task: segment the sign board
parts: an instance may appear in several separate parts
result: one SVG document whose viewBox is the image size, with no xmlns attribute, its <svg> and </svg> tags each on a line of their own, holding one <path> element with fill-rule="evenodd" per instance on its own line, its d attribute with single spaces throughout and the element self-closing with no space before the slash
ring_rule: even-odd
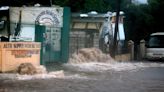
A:
<svg viewBox="0 0 164 92">
<path fill-rule="evenodd" d="M 21 22 L 21 26 L 19 36 L 18 36 L 16 41 L 35 41 L 35 25 L 37 24 L 41 25 L 45 25 L 47 28 L 50 27 L 58 28 L 61 32 L 61 27 L 63 27 L 63 8 L 61 7 L 11 7 L 10 10 L 10 18 L 11 24 L 10 26 L 11 30 L 11 34 L 14 34 L 15 32 L 15 28 L 18 23 Z M 16 39 L 12 36 L 9 38 L 11 38 L 10 41 L 14 41 Z M 20 17 L 21 14 L 21 19 Z"/>
<path fill-rule="evenodd" d="M 0 72 L 3 72 L 15 70 L 21 63 L 30 63 L 37 66 L 40 65 L 40 54 L 41 44 L 37 42 L 1 42 L 0 45 Z"/>
<path fill-rule="evenodd" d="M 34 25 L 37 23 L 35 22 L 46 24 L 50 24 L 55 26 L 56 27 L 62 27 L 63 25 L 63 8 L 61 7 L 11 7 L 10 10 L 10 19 L 11 23 L 17 23 L 19 20 L 20 11 L 22 12 L 21 17 L 22 15 L 21 22 L 21 23 L 25 24 L 29 24 Z"/>
</svg>

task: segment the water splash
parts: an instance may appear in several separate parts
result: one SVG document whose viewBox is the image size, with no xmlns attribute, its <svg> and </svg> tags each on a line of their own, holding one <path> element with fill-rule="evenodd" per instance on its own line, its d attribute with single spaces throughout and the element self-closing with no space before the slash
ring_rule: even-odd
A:
<svg viewBox="0 0 164 92">
<path fill-rule="evenodd" d="M 102 53 L 99 49 L 93 48 L 86 48 L 78 51 L 78 55 L 77 53 L 74 53 L 72 57 L 69 61 L 68 63 L 62 65 L 62 69 L 64 70 L 58 71 L 47 72 L 46 68 L 44 66 L 36 67 L 38 74 L 32 75 L 28 75 L 10 74 L 0 74 L 0 79 L 5 79 L 20 80 L 24 80 L 41 79 L 59 78 L 70 79 L 93 79 L 93 77 L 90 77 L 86 74 L 94 73 L 99 74 L 99 72 L 107 72 L 114 71 L 118 72 L 123 71 L 131 72 L 132 71 L 136 71 L 144 68 L 155 67 L 164 67 L 164 63 L 148 62 L 118 62 L 112 59 L 109 55 Z M 69 73 L 68 75 L 65 73 Z"/>
<path fill-rule="evenodd" d="M 78 53 L 74 53 L 72 56 L 72 57 L 69 61 L 69 63 L 62 65 L 65 67 L 69 70 L 74 71 L 91 72 L 100 72 L 112 70 L 117 71 L 135 71 L 142 68 L 151 67 L 164 67 L 164 64 L 152 62 L 147 63 L 145 62 L 118 62 L 111 58 L 112 57 L 108 54 L 105 54 L 101 52 L 102 51 L 96 48 L 83 48 L 78 51 Z"/>
<path fill-rule="evenodd" d="M 15 78 L 15 79 L 20 80 L 26 80 L 39 79 L 44 79 L 57 78 L 64 78 L 64 71 L 60 70 L 62 71 L 55 71 L 47 73 L 44 73 L 32 75 L 21 75 L 17 74 Z"/>
<path fill-rule="evenodd" d="M 55 71 L 47 73 L 38 74 L 30 75 L 23 75 L 12 73 L 6 73 L 0 74 L 0 79 L 3 80 L 27 80 L 40 79 L 44 79 L 59 78 L 64 78 L 65 77 L 64 72 L 65 71 L 60 70 L 62 71 Z"/>
<path fill-rule="evenodd" d="M 106 54 L 102 53 L 102 51 L 96 48 L 84 48 L 82 49 L 81 49 L 76 53 L 73 54 L 71 58 L 70 58 L 68 63 L 73 64 L 83 63 L 94 62 L 105 62 L 114 61 L 109 54 Z"/>
<path fill-rule="evenodd" d="M 16 72 L 12 73 L 4 73 L 0 74 L 0 79 L 4 80 L 8 79 L 6 80 L 10 79 L 8 80 L 28 80 L 39 79 L 43 79 L 58 78 L 64 78 L 65 77 L 64 72 L 63 70 L 55 71 L 47 72 L 46 67 L 45 67 L 41 65 L 39 66 L 32 66 L 36 68 L 33 69 L 37 69 L 35 71 L 37 72 L 34 74 L 29 73 L 23 74 L 19 74 L 19 71 L 17 74 Z M 27 69 L 29 68 L 23 68 L 25 72 L 31 72 Z"/>
<path fill-rule="evenodd" d="M 154 67 L 164 67 L 164 64 L 158 63 L 147 63 L 141 62 L 137 63 L 127 62 L 116 62 L 104 63 L 94 62 L 90 62 L 90 63 L 74 64 L 65 64 L 64 66 L 68 69 L 74 71 L 89 72 L 103 72 L 112 70 L 115 71 L 135 71 L 143 68 Z"/>
</svg>

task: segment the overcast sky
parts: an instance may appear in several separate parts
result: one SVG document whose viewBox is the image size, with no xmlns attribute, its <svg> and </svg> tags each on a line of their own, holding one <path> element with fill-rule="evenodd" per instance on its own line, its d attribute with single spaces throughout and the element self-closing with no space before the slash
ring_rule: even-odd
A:
<svg viewBox="0 0 164 92">
<path fill-rule="evenodd" d="M 143 3 L 147 3 L 147 0 L 138 0 Z"/>
<path fill-rule="evenodd" d="M 147 0 L 134 0 L 132 1 L 136 1 L 140 3 L 147 3 Z"/>
</svg>

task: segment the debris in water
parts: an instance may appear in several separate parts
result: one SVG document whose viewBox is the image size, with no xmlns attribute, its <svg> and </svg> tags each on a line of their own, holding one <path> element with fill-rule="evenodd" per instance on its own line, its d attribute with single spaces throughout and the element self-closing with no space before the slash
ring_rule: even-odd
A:
<svg viewBox="0 0 164 92">
<path fill-rule="evenodd" d="M 96 62 L 103 62 L 114 61 L 109 54 L 106 54 L 102 53 L 102 51 L 96 48 L 85 48 L 81 49 L 77 52 L 79 53 L 74 53 L 72 56 L 72 58 L 70 58 L 69 63 L 81 63 Z"/>
</svg>

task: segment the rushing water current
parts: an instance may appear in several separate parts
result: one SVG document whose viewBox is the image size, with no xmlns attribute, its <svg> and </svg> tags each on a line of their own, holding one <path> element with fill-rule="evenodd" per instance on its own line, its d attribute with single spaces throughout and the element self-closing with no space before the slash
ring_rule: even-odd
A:
<svg viewBox="0 0 164 92">
<path fill-rule="evenodd" d="M 120 72 L 124 71 L 129 72 L 137 71 L 141 69 L 153 67 L 164 67 L 164 63 L 150 62 L 129 62 L 131 61 L 125 62 L 118 62 L 111 58 L 110 55 L 104 54 L 98 49 L 94 48 L 90 48 L 88 49 L 87 48 L 79 50 L 78 55 L 77 53 L 73 54 L 68 63 L 64 64 L 57 66 L 59 65 L 52 66 L 54 65 L 47 66 L 47 68 L 48 72 L 44 72 L 40 74 L 30 75 L 9 74 L 0 74 L 0 78 L 3 79 L 7 79 L 22 80 L 41 79 L 60 78 L 86 78 L 90 77 L 88 75 L 99 73 L 108 72 Z M 46 71 L 46 69 L 42 67 L 43 71 Z"/>
<path fill-rule="evenodd" d="M 0 74 L 0 92 L 66 92 L 64 91 L 71 92 L 164 92 L 164 63 L 162 62 L 135 61 L 137 62 L 132 61 L 118 62 L 111 58 L 110 55 L 104 54 L 99 50 L 94 48 L 90 49 L 83 49 L 81 50 L 77 53 L 73 54 L 68 63 L 62 64 L 56 65 L 58 64 L 49 64 L 45 67 L 48 69 L 42 68 L 44 72 L 40 74 L 30 75 L 8 74 L 9 73 L 5 74 L 4 73 Z"/>
</svg>

